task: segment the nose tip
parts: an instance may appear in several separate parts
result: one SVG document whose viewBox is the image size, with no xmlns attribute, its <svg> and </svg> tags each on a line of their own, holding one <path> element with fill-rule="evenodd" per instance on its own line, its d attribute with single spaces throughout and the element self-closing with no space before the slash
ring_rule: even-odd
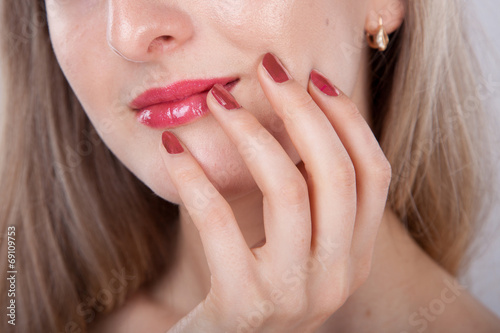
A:
<svg viewBox="0 0 500 333">
<path fill-rule="evenodd" d="M 163 3 L 160 4 L 147 1 L 143 2 L 134 0 L 109 0 L 107 31 L 107 42 L 112 51 L 128 61 L 137 62 L 145 62 L 150 61 L 160 56 L 167 51 L 175 49 L 190 39 L 193 34 L 193 26 L 188 15 Z"/>
</svg>

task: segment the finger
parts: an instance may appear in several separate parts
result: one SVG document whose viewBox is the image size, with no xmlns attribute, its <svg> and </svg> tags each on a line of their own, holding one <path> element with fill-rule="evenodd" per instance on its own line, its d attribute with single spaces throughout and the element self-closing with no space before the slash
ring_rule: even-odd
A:
<svg viewBox="0 0 500 333">
<path fill-rule="evenodd" d="M 280 144 L 259 122 L 252 114 L 240 106 L 231 94 L 220 85 L 216 85 L 208 95 L 207 103 L 213 114 L 225 132 L 235 144 L 264 197 L 264 223 L 266 235 L 266 244 L 264 248 L 272 256 L 277 257 L 274 262 L 289 266 L 291 260 L 305 260 L 310 256 L 311 220 L 307 185 L 303 177 L 293 162 Z"/>
<path fill-rule="evenodd" d="M 391 175 L 391 167 L 372 131 L 354 103 L 320 73 L 312 70 L 308 88 L 312 97 L 324 112 L 333 126 L 352 160 L 356 173 L 357 213 L 354 231 L 352 249 L 358 257 L 370 255 L 373 249 L 378 229 L 385 207 Z"/>
<path fill-rule="evenodd" d="M 187 149 L 183 147 L 173 133 L 167 131 L 162 134 L 162 144 L 160 144 L 160 153 L 164 161 L 165 166 L 178 192 L 182 202 L 199 232 L 204 248 L 210 270 L 219 280 L 229 277 L 234 280 L 234 275 L 252 263 L 254 258 L 248 247 L 236 221 L 230 206 L 209 180 L 198 163 Z"/>
<path fill-rule="evenodd" d="M 355 218 L 356 204 L 355 181 L 354 167 L 343 145 L 326 116 L 309 94 L 306 89 L 288 75 L 284 71 L 274 56 L 266 55 L 259 69 L 259 79 L 266 95 L 278 115 L 283 119 L 285 126 L 296 149 L 301 157 L 308 175 L 313 226 L 312 237 L 312 248 L 318 247 L 316 243 L 328 242 L 328 246 L 335 249 L 331 251 L 332 257 L 348 257 Z M 274 81 L 273 76 L 279 79 Z"/>
</svg>

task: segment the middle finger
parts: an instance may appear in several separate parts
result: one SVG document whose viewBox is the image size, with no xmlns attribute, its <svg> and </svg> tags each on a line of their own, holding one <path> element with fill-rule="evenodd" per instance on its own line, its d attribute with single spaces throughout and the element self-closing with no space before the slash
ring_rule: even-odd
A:
<svg viewBox="0 0 500 333">
<path fill-rule="evenodd" d="M 356 177 L 353 163 L 343 144 L 323 110 L 318 106 L 306 89 L 293 79 L 275 56 L 268 53 L 259 67 L 259 79 L 266 95 L 276 112 L 283 120 L 286 128 L 294 145 L 302 159 L 307 173 L 312 214 L 313 232 L 312 245 L 313 249 L 326 248 L 331 256 L 329 263 L 335 258 L 348 258 L 349 256 L 356 214 Z M 324 242 L 327 244 L 316 244 L 316 242 Z M 329 231 L 326 236 L 322 231 Z"/>
<path fill-rule="evenodd" d="M 304 262 L 309 257 L 311 242 L 311 219 L 307 185 L 303 176 L 280 144 L 260 123 L 251 113 L 239 106 L 230 93 L 220 85 L 216 85 L 208 95 L 207 103 L 211 110 L 213 115 L 218 121 L 223 129 L 235 144 L 248 168 L 264 196 L 264 224 L 266 236 L 266 244 L 263 248 L 266 253 L 277 260 L 271 261 L 287 267 L 298 262 Z"/>
</svg>

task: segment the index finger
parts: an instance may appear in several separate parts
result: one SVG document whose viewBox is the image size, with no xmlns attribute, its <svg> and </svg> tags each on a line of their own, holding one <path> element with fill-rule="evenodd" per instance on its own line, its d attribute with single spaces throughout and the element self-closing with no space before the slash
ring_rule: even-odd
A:
<svg viewBox="0 0 500 333">
<path fill-rule="evenodd" d="M 160 144 L 160 154 L 183 203 L 199 233 L 201 238 L 211 273 L 216 276 L 219 281 L 228 277 L 234 280 L 234 273 L 242 271 L 242 265 L 250 265 L 255 259 L 246 243 L 229 204 L 209 180 L 199 164 L 187 149 L 181 145 L 179 141 L 173 133 L 166 131 L 162 137 L 164 144 Z M 171 151 L 167 154 L 166 146 Z"/>
</svg>

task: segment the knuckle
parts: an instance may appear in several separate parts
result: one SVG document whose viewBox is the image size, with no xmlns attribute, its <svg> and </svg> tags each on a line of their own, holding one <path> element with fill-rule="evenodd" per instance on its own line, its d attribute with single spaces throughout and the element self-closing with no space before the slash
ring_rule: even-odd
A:
<svg viewBox="0 0 500 333">
<path fill-rule="evenodd" d="M 236 117 L 232 120 L 232 125 L 233 127 L 238 129 L 240 132 L 251 133 L 257 132 L 262 127 L 255 118 L 252 117 L 245 113 L 241 113 Z"/>
<path fill-rule="evenodd" d="M 306 115 L 310 113 L 307 111 L 312 111 L 318 108 L 317 104 L 315 102 L 309 94 L 305 93 L 303 94 L 293 95 L 292 103 L 286 103 L 284 107 L 284 113 L 289 117 L 293 118 L 299 115 Z"/>
<path fill-rule="evenodd" d="M 218 228 L 222 229 L 226 227 L 230 222 L 232 218 L 232 213 L 228 207 L 223 203 L 219 204 L 212 202 L 208 209 L 205 212 L 204 216 L 205 224 L 207 228 Z"/>
<path fill-rule="evenodd" d="M 341 306 L 346 302 L 350 295 L 351 294 L 350 290 L 351 290 L 349 281 L 345 280 L 338 290 L 336 292 L 336 297 L 330 301 L 332 301 L 332 306 L 336 306 L 340 307 Z"/>
<path fill-rule="evenodd" d="M 315 300 L 313 307 L 314 308 L 309 310 L 311 314 L 311 320 L 322 323 L 328 318 L 342 306 L 343 302 L 338 296 L 338 292 L 335 290 L 336 286 L 327 286 L 321 290 L 321 292 Z"/>
<path fill-rule="evenodd" d="M 350 295 L 351 285 L 350 277 L 348 273 L 349 269 L 340 269 L 335 276 L 334 280 L 331 286 L 335 286 L 325 290 L 323 294 L 322 302 L 326 307 L 331 308 L 337 308 L 344 304 Z"/>
<path fill-rule="evenodd" d="M 289 205 L 299 205 L 303 203 L 308 200 L 308 192 L 307 185 L 304 179 L 300 179 L 301 177 L 291 179 L 287 180 L 284 184 L 280 186 L 277 192 L 279 198 L 284 204 Z"/>
<path fill-rule="evenodd" d="M 230 302 L 228 302 L 226 310 L 230 318 L 236 318 L 239 316 L 246 318 L 252 317 L 252 314 L 259 314 L 264 320 L 269 316 L 274 315 L 275 307 L 275 303 L 272 302 L 266 289 L 262 289 L 260 285 L 253 285 L 242 293 L 241 291 L 235 293 L 234 292 Z M 242 300 L 246 300 L 243 303 Z"/>
<path fill-rule="evenodd" d="M 309 305 L 306 297 L 302 296 L 300 297 L 294 297 L 293 299 L 283 303 L 281 307 L 282 316 L 288 320 L 293 322 L 297 322 L 303 319 L 306 314 L 307 316 L 308 310 Z"/>
<path fill-rule="evenodd" d="M 344 111 L 346 115 L 347 116 L 354 120 L 356 119 L 363 118 L 357 106 L 352 100 L 348 99 L 346 103 L 346 110 Z"/>
<path fill-rule="evenodd" d="M 302 110 L 312 110 L 318 108 L 317 104 L 315 102 L 310 95 L 304 92 L 303 94 L 298 94 L 295 99 L 295 102 L 296 106 Z"/>
<path fill-rule="evenodd" d="M 353 282 L 353 290 L 356 290 L 364 284 L 368 279 L 370 275 L 370 272 L 371 270 L 369 266 L 368 267 L 364 266 L 366 267 L 361 267 L 356 275 L 356 277 L 354 281 Z"/>
<path fill-rule="evenodd" d="M 387 188 L 390 184 L 392 176 L 392 169 L 391 165 L 385 156 L 381 151 L 377 156 L 372 171 L 373 175 L 382 188 Z"/>
<path fill-rule="evenodd" d="M 178 182 L 183 183 L 190 183 L 200 178 L 200 174 L 195 169 L 191 168 L 185 168 L 176 171 L 175 176 Z"/>
<path fill-rule="evenodd" d="M 326 306 L 317 311 L 315 311 L 315 313 L 311 315 L 311 319 L 309 320 L 313 323 L 316 323 L 317 326 L 320 326 L 326 322 L 332 315 L 336 309 L 328 306 Z"/>
<path fill-rule="evenodd" d="M 338 179 L 343 185 L 344 186 L 350 189 L 356 187 L 356 175 L 354 166 L 352 162 L 348 156 L 345 156 L 344 160 L 341 162 L 337 170 L 336 174 Z"/>
<path fill-rule="evenodd" d="M 360 259 L 357 266 L 357 270 L 354 275 L 353 288 L 356 289 L 358 288 L 367 281 L 370 275 L 371 271 L 372 261 L 372 257 L 371 253 L 366 255 L 365 255 L 361 258 Z"/>
</svg>

